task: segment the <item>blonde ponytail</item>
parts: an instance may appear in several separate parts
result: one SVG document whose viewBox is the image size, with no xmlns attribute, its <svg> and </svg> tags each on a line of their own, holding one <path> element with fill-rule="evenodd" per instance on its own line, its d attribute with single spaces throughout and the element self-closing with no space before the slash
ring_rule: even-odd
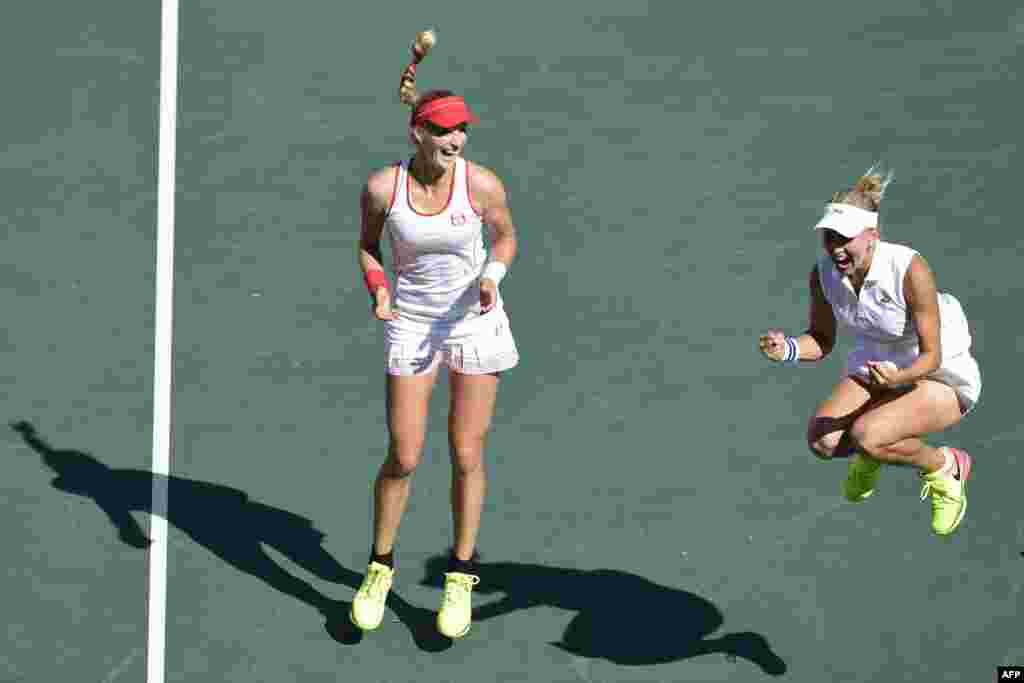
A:
<svg viewBox="0 0 1024 683">
<path fill-rule="evenodd" d="M 415 109 L 418 99 L 418 94 L 416 90 L 416 74 L 417 66 L 427 55 L 436 43 L 436 34 L 433 29 L 428 29 L 417 34 L 411 46 L 412 60 L 402 73 L 399 91 L 399 98 L 402 103 Z"/>
<path fill-rule="evenodd" d="M 878 162 L 873 165 L 859 178 L 851 189 L 834 193 L 832 197 L 832 202 L 846 203 L 864 209 L 878 212 L 883 198 L 887 188 L 894 178 L 894 171 L 886 168 L 882 162 Z"/>
</svg>

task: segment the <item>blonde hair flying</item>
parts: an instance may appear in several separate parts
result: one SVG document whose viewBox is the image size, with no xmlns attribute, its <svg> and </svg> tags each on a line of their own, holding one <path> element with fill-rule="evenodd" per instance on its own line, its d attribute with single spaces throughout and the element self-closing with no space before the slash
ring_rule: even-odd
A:
<svg viewBox="0 0 1024 683">
<path fill-rule="evenodd" d="M 419 96 L 416 90 L 416 76 L 417 66 L 427 55 L 436 43 L 437 39 L 436 34 L 433 29 L 428 29 L 417 34 L 410 48 L 412 55 L 412 60 L 403 71 L 399 89 L 399 98 L 402 103 L 412 108 L 416 107 Z"/>
<path fill-rule="evenodd" d="M 852 188 L 834 193 L 831 199 L 832 203 L 845 203 L 863 209 L 878 212 L 883 198 L 887 188 L 894 178 L 894 171 L 885 167 L 885 165 L 880 161 L 874 164 L 857 180 Z"/>
</svg>

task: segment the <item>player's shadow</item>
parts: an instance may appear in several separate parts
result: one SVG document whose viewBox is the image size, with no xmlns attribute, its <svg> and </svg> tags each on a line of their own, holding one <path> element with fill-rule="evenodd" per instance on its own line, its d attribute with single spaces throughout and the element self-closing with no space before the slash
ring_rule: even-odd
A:
<svg viewBox="0 0 1024 683">
<path fill-rule="evenodd" d="M 165 477 L 168 488 L 167 521 L 236 569 L 260 579 L 273 588 L 314 608 L 324 617 L 326 629 L 335 640 L 349 645 L 359 642 L 362 633 L 349 622 L 350 602 L 331 600 L 309 583 L 285 570 L 267 553 L 264 546 L 273 548 L 318 579 L 358 589 L 363 576 L 340 565 L 323 547 L 324 534 L 313 526 L 309 519 L 250 499 L 243 491 L 217 484 L 173 476 Z M 109 518 L 124 543 L 140 549 L 148 548 L 151 541 L 131 513 L 136 511 L 150 514 L 154 475 L 146 470 L 110 468 L 91 455 L 77 450 L 54 448 L 41 437 L 30 423 L 22 421 L 10 425 L 57 476 L 50 482 L 58 490 L 92 499 Z M 413 606 L 392 591 L 387 604 L 411 632 L 418 646 L 426 651 L 440 651 L 452 644 L 436 631 L 434 612 Z"/>
<path fill-rule="evenodd" d="M 474 622 L 483 622 L 519 610 L 540 606 L 549 606 L 576 612 L 561 638 L 550 644 L 576 656 L 605 659 L 620 665 L 654 665 L 714 653 L 750 661 L 767 674 L 779 676 L 787 672 L 787 665 L 771 648 L 766 639 L 756 632 L 730 633 L 714 638 L 709 637 L 724 624 L 722 612 L 706 599 L 689 592 L 660 585 L 631 573 L 606 569 L 589 571 L 511 562 L 481 562 L 479 570 L 480 582 L 474 592 L 482 595 L 503 594 L 501 599 L 474 608 Z M 442 585 L 447 558 L 438 556 L 427 561 L 424 585 Z"/>
</svg>

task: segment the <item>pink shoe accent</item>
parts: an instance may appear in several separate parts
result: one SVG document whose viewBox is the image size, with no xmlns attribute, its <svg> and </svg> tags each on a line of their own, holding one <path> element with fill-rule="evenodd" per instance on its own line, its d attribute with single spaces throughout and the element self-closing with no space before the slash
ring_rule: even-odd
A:
<svg viewBox="0 0 1024 683">
<path fill-rule="evenodd" d="M 950 447 L 949 449 L 956 461 L 961 476 L 960 481 L 964 482 L 968 480 L 970 476 L 972 467 L 972 458 L 966 451 L 959 449 Z"/>
</svg>

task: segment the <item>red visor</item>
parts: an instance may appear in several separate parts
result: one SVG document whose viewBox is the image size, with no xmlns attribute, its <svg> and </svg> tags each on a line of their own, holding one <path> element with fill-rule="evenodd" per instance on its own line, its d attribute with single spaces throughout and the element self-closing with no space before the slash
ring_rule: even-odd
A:
<svg viewBox="0 0 1024 683">
<path fill-rule="evenodd" d="M 439 127 L 449 129 L 465 123 L 477 124 L 480 120 L 472 112 L 460 96 L 448 96 L 429 101 L 416 109 L 412 114 L 410 125 L 415 126 L 427 121 Z"/>
</svg>

